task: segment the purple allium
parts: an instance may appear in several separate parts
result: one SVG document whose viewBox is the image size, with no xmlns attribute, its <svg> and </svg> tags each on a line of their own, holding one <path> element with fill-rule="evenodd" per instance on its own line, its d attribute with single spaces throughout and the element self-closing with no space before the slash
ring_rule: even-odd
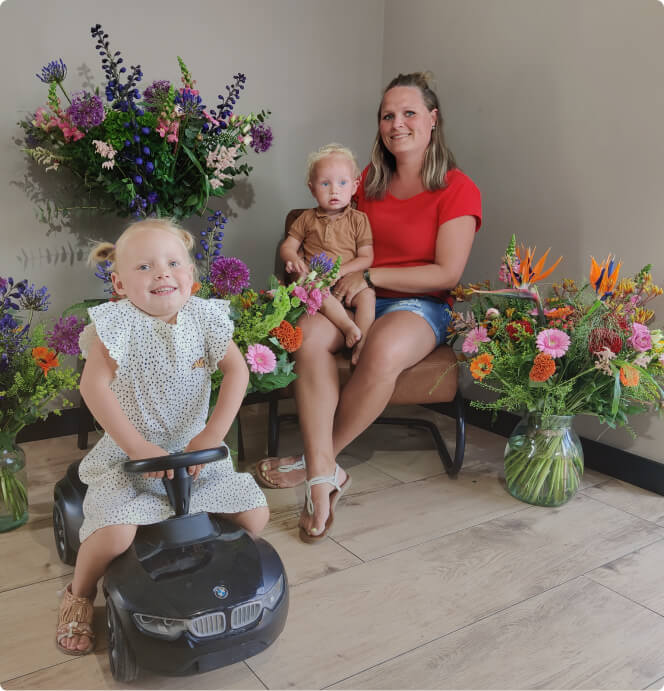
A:
<svg viewBox="0 0 664 691">
<path fill-rule="evenodd" d="M 40 311 L 47 311 L 49 306 L 50 294 L 47 293 L 47 287 L 43 286 L 38 290 L 33 283 L 27 287 L 21 296 L 19 302 L 21 309 L 25 310 Z"/>
<path fill-rule="evenodd" d="M 67 68 L 61 58 L 59 61 L 50 61 L 47 65 L 42 67 L 41 75 L 37 74 L 35 75 L 44 83 L 57 83 L 61 82 L 65 79 L 67 72 Z"/>
<path fill-rule="evenodd" d="M 223 296 L 231 296 L 239 294 L 245 288 L 249 285 L 250 279 L 250 275 L 248 267 L 240 259 L 233 257 L 222 257 L 220 256 L 212 263 L 210 271 L 210 279 L 218 293 Z"/>
<path fill-rule="evenodd" d="M 144 103 L 147 108 L 154 111 L 160 111 L 169 94 L 169 90 L 171 85 L 169 81 L 165 80 L 157 80 L 145 89 L 143 95 Z"/>
<path fill-rule="evenodd" d="M 100 124 L 104 121 L 105 115 L 103 104 L 100 98 L 94 94 L 83 91 L 73 94 L 71 104 L 66 111 L 70 118 L 71 122 L 82 130 L 86 131 Z"/>
<path fill-rule="evenodd" d="M 76 355 L 80 353 L 78 341 L 80 334 L 85 326 L 85 321 L 73 315 L 68 317 L 59 319 L 55 324 L 52 331 L 48 332 L 48 337 L 47 342 L 49 347 L 53 348 L 58 352 L 72 355 Z"/>
<path fill-rule="evenodd" d="M 273 134 L 270 127 L 259 124 L 251 127 L 250 134 L 252 140 L 252 147 L 256 153 L 266 152 L 271 147 L 273 139 Z"/>
<path fill-rule="evenodd" d="M 325 275 L 331 271 L 334 266 L 334 261 L 326 256 L 324 252 L 318 254 L 313 256 L 310 262 L 310 269 L 317 272 L 319 276 Z"/>
</svg>

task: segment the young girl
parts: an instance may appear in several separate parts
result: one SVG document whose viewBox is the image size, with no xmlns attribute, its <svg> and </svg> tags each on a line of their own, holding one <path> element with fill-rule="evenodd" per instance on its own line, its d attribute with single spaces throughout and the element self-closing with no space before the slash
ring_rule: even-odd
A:
<svg viewBox="0 0 664 691">
<path fill-rule="evenodd" d="M 98 581 L 111 561 L 131 546 L 138 525 L 160 522 L 173 514 L 161 478 L 164 472 L 132 476 L 124 471 L 122 462 L 221 446 L 245 394 L 249 374 L 241 353 L 232 341 L 233 328 L 226 300 L 205 300 L 191 296 L 195 270 L 189 252 L 193 246 L 193 236 L 167 221 L 153 218 L 127 227 L 115 245 L 103 242 L 91 251 L 90 260 L 93 264 L 107 259 L 112 262 L 112 281 L 116 293 L 124 299 L 90 308 L 91 323 L 80 338 L 87 359 L 80 383 L 80 393 L 106 433 L 81 462 L 79 476 L 88 487 L 83 505 L 84 521 L 80 530 L 81 543 L 72 583 L 66 588 L 60 609 L 56 641 L 63 653 L 80 656 L 93 651 L 95 635 L 92 629 L 93 602 Z M 229 460 L 188 468 L 193 477 L 191 513 L 204 511 L 223 515 L 255 535 L 261 531 L 270 517 L 264 496 L 249 473 L 236 474 Z M 206 425 L 212 372 L 218 368 L 224 373 L 218 402 Z"/>
</svg>

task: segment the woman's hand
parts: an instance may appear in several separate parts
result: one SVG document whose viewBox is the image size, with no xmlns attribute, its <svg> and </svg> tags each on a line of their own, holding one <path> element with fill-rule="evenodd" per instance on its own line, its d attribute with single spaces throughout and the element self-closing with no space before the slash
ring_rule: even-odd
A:
<svg viewBox="0 0 664 691">
<path fill-rule="evenodd" d="M 133 461 L 164 456 L 170 456 L 169 452 L 158 446 L 149 442 L 145 441 L 134 451 L 130 454 L 129 458 Z M 154 478 L 158 479 L 163 478 L 165 474 L 171 480 L 174 476 L 174 469 L 170 469 L 166 471 L 158 471 L 141 474 L 146 478 Z"/>
<path fill-rule="evenodd" d="M 368 286 L 363 276 L 363 272 L 356 271 L 345 275 L 336 282 L 331 293 L 341 302 L 349 306 L 357 294 L 368 287 Z"/>
</svg>

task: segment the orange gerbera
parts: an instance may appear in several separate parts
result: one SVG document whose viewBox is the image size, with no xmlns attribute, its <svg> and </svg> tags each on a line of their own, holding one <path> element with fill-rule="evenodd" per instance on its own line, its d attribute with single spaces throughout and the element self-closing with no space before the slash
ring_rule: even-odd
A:
<svg viewBox="0 0 664 691">
<path fill-rule="evenodd" d="M 620 380 L 623 385 L 629 387 L 634 387 L 639 384 L 640 376 L 638 371 L 633 367 L 629 365 L 625 365 L 620 368 Z"/>
<path fill-rule="evenodd" d="M 545 310 L 545 315 L 549 320 L 561 319 L 563 320 L 570 316 L 574 310 L 574 308 L 568 305 L 566 306 L 560 307 L 549 310 Z"/>
<path fill-rule="evenodd" d="M 288 322 L 283 320 L 280 325 L 269 332 L 272 336 L 276 337 L 282 347 L 289 353 L 295 352 L 301 346 L 303 336 L 301 328 L 298 326 L 294 327 Z"/>
<path fill-rule="evenodd" d="M 535 357 L 534 362 L 529 374 L 529 379 L 534 382 L 543 382 L 549 379 L 555 372 L 556 367 L 554 359 L 549 355 L 545 353 L 540 353 Z"/>
<path fill-rule="evenodd" d="M 484 353 L 474 357 L 470 364 L 470 371 L 473 378 L 480 381 L 490 374 L 493 368 L 493 356 L 490 354 Z"/>
<path fill-rule="evenodd" d="M 196 281 L 192 284 L 191 291 L 191 295 L 196 295 L 201 288 L 202 286 L 200 282 Z"/>
<path fill-rule="evenodd" d="M 44 347 L 36 347 L 32 349 L 32 356 L 36 363 L 42 370 L 45 376 L 47 376 L 49 370 L 59 365 L 55 351 Z"/>
</svg>

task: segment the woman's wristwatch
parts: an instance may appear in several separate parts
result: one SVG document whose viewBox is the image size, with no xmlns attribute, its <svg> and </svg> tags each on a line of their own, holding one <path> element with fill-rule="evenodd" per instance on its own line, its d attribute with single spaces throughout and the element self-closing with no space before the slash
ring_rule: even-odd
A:
<svg viewBox="0 0 664 691">
<path fill-rule="evenodd" d="M 363 272 L 363 277 L 369 288 L 374 289 L 375 289 L 375 286 L 371 279 L 370 274 L 370 269 L 368 269 Z"/>
</svg>

